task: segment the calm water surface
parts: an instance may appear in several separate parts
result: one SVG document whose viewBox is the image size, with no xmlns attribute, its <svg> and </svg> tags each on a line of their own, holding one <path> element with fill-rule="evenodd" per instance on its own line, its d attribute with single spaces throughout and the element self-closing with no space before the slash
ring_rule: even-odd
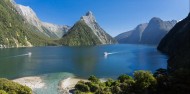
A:
<svg viewBox="0 0 190 94">
<path fill-rule="evenodd" d="M 95 75 L 101 78 L 115 78 L 122 74 L 127 74 L 132 75 L 133 72 L 137 70 L 149 70 L 153 72 L 159 68 L 166 68 L 167 66 L 166 62 L 167 58 L 166 56 L 158 52 L 154 46 L 138 45 L 130 45 L 109 45 L 92 47 L 84 48 L 62 47 L 45 47 L 23 48 L 0 49 L 0 77 L 3 77 L 11 79 L 28 76 L 33 76 L 46 74 L 59 73 L 68 72 L 66 73 L 71 73 L 78 77 L 85 78 L 89 77 L 91 75 Z M 105 57 L 104 52 L 113 53 Z M 32 54 L 31 56 L 25 55 L 31 52 Z"/>
</svg>

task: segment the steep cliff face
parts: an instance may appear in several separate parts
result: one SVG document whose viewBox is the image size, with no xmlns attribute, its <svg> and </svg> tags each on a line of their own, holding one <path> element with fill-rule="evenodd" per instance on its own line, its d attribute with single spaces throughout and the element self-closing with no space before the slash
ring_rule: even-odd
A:
<svg viewBox="0 0 190 94">
<path fill-rule="evenodd" d="M 146 23 L 138 25 L 134 30 L 132 30 L 130 35 L 126 37 L 121 39 L 121 37 L 120 39 L 118 35 L 116 38 L 117 38 L 119 43 L 124 43 L 141 44 L 150 44 L 157 45 L 160 41 L 168 32 L 168 31 L 178 22 L 174 20 L 170 21 L 164 21 L 159 18 L 153 17 L 155 18 L 153 18 L 148 22 L 150 23 Z M 122 33 L 125 34 L 127 33 Z M 121 35 L 124 36 L 126 35 Z"/>
<path fill-rule="evenodd" d="M 35 12 L 28 6 L 24 6 L 19 4 L 16 4 L 13 0 L 12 3 L 14 5 L 16 9 L 19 13 L 21 15 L 25 18 L 25 22 L 26 22 L 36 27 L 37 28 L 39 29 L 37 30 L 43 33 L 47 36 L 51 38 L 57 39 L 60 38 L 68 31 L 69 27 L 65 25 L 61 26 L 53 24 L 40 21 L 40 20 L 37 16 Z"/>
<path fill-rule="evenodd" d="M 170 90 L 177 94 L 189 94 L 190 92 L 190 86 L 189 88 L 190 82 L 190 44 L 190 13 L 188 17 L 187 17 L 183 20 L 177 23 L 164 38 L 163 38 L 158 47 L 158 50 L 169 55 L 168 66 L 168 72 L 170 76 L 169 81 Z"/>
<path fill-rule="evenodd" d="M 81 19 L 70 29 L 66 35 L 65 34 L 61 40 L 60 39 L 61 44 L 71 46 L 89 46 L 93 45 L 108 44 L 112 44 L 117 42 L 101 28 L 96 21 L 94 16 L 93 16 L 92 12 L 88 12 L 86 15 L 86 16 L 81 17 Z"/>
<path fill-rule="evenodd" d="M 134 30 L 130 31 L 128 31 L 132 33 L 126 37 L 124 37 L 120 39 L 117 41 L 120 43 L 140 43 L 141 41 L 142 36 L 143 32 L 147 26 L 149 24 L 146 23 L 142 24 L 141 24 L 137 26 Z M 125 34 L 126 33 L 122 34 L 124 36 Z M 121 37 L 119 36 L 118 36 L 116 37 Z"/>
<path fill-rule="evenodd" d="M 29 6 L 25 6 L 14 3 L 12 3 L 16 6 L 15 7 L 20 14 L 21 15 L 26 19 L 26 21 L 35 26 L 41 31 L 43 31 L 41 27 L 41 22 L 38 18 L 36 14 Z"/>
<path fill-rule="evenodd" d="M 24 19 L 15 8 L 13 4 L 9 1 L 11 0 L 0 0 L 0 48 L 17 47 L 23 47 L 28 46 L 26 47 L 47 45 L 51 44 L 49 40 L 41 33 L 40 32 L 36 32 L 38 29 L 35 27 L 27 23 L 25 23 Z"/>
<path fill-rule="evenodd" d="M 55 34 L 58 38 L 61 38 L 65 33 L 66 35 L 67 31 L 71 28 L 70 27 L 65 25 L 63 26 L 50 23 L 44 22 L 42 22 L 43 27 L 44 27 Z"/>
<path fill-rule="evenodd" d="M 86 16 L 82 16 L 81 19 L 81 21 L 83 21 L 92 29 L 93 33 L 97 36 L 101 43 L 102 44 L 111 44 L 116 43 L 116 40 L 114 39 L 102 29 L 96 21 L 95 17 L 94 17 L 92 12 L 90 10 L 87 14 L 86 12 Z"/>
<path fill-rule="evenodd" d="M 181 21 L 176 24 L 167 35 L 163 38 L 158 47 L 158 51 L 159 50 L 164 53 L 168 54 L 170 58 L 168 62 L 168 66 L 169 70 L 173 70 L 184 69 L 189 69 L 190 67 L 190 14 L 188 17 Z"/>
<path fill-rule="evenodd" d="M 152 18 L 149 23 L 147 27 L 144 31 L 142 35 L 142 40 L 140 41 L 144 44 L 159 44 L 159 43 L 161 40 L 168 32 L 177 22 L 178 21 L 164 21 L 159 18 Z"/>
</svg>

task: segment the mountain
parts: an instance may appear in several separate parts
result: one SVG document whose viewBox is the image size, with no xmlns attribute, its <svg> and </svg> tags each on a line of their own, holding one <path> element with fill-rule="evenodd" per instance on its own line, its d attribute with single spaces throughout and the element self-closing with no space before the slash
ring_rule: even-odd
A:
<svg viewBox="0 0 190 94">
<path fill-rule="evenodd" d="M 130 31 L 132 33 L 128 36 L 123 38 L 120 38 L 121 35 L 124 36 L 126 36 L 121 34 L 118 37 L 117 35 L 116 38 L 117 39 L 119 43 L 126 43 L 139 44 L 137 43 L 144 44 L 152 44 L 157 45 L 164 36 L 165 35 L 166 35 L 171 28 L 178 22 L 174 20 L 170 21 L 164 21 L 159 18 L 153 17 L 155 18 L 153 18 L 148 22 L 150 23 L 146 23 L 138 25 L 135 29 Z"/>
<path fill-rule="evenodd" d="M 116 37 L 116 41 L 117 39 L 119 43 L 140 43 L 141 41 L 142 34 L 146 27 L 147 27 L 147 23 L 142 24 L 138 25 L 135 29 L 121 34 L 117 36 Z"/>
<path fill-rule="evenodd" d="M 25 22 L 24 18 L 20 15 L 19 16 L 19 12 L 16 9 L 14 5 L 9 1 L 11 0 L 0 0 L 0 48 L 18 47 L 23 47 L 28 46 L 26 47 L 37 46 L 54 45 L 54 43 L 47 38 L 44 34 L 40 32 L 36 32 L 38 29 L 35 27 Z"/>
<path fill-rule="evenodd" d="M 16 9 L 19 13 L 21 15 L 25 18 L 25 21 L 34 26 L 37 28 L 38 28 L 39 32 L 41 32 L 45 34 L 47 36 L 54 39 L 58 39 L 60 38 L 68 31 L 69 27 L 69 26 L 64 25 L 62 26 L 53 24 L 40 21 L 40 20 L 37 16 L 35 12 L 28 6 L 24 6 L 19 4 L 16 4 L 13 0 L 12 2 Z"/>
<path fill-rule="evenodd" d="M 86 13 L 86 16 L 82 16 L 80 20 L 70 29 L 66 35 L 65 34 L 61 40 L 61 42 L 63 45 L 76 46 L 86 46 L 95 45 L 106 44 L 110 44 L 117 43 L 114 39 L 101 28 L 96 21 L 95 17 L 93 16 L 92 12 L 88 11 L 90 12 Z"/>
<path fill-rule="evenodd" d="M 169 67 L 167 67 L 171 70 L 175 70 L 183 68 L 184 69 L 190 69 L 190 15 L 189 13 L 188 17 L 181 21 L 176 24 L 174 28 L 172 28 L 170 32 L 162 39 L 158 47 L 158 51 L 159 50 L 164 53 L 168 54 L 170 57 L 169 61 L 168 62 Z"/>
<path fill-rule="evenodd" d="M 173 26 L 178 22 L 174 20 L 170 21 L 164 21 L 159 18 L 155 18 L 157 17 L 153 18 L 152 18 L 149 23 L 147 27 L 144 31 L 142 35 L 142 38 L 141 43 L 146 44 L 159 44 L 159 43 L 164 36 L 168 33 L 171 28 L 173 28 Z"/>
<path fill-rule="evenodd" d="M 46 30 L 47 29 L 50 33 L 50 31 L 54 33 L 58 38 L 62 38 L 63 35 L 67 33 L 67 31 L 71 28 L 68 26 L 64 25 L 62 26 L 58 25 L 45 22 L 42 22 L 43 28 L 44 26 Z"/>
<path fill-rule="evenodd" d="M 190 86 L 189 88 L 190 83 L 189 78 L 190 80 L 190 13 L 185 19 L 177 23 L 170 31 L 161 41 L 158 47 L 158 50 L 168 55 L 169 56 L 168 63 L 168 72 L 171 78 L 169 79 L 170 83 L 169 85 L 173 88 L 169 89 L 172 90 L 174 92 L 178 92 L 178 94 L 182 93 L 185 94 L 189 94 L 190 92 Z"/>
<path fill-rule="evenodd" d="M 129 31 L 128 31 L 120 34 L 115 37 L 115 39 L 121 42 L 123 40 L 121 39 L 127 38 L 132 34 L 133 30 Z"/>
</svg>

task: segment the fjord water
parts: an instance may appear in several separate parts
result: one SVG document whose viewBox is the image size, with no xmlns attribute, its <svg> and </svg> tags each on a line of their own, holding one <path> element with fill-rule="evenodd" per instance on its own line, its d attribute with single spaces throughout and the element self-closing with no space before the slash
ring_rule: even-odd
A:
<svg viewBox="0 0 190 94">
<path fill-rule="evenodd" d="M 85 78 L 89 77 L 91 75 L 95 75 L 101 78 L 115 78 L 122 74 L 127 74 L 132 75 L 133 72 L 137 70 L 148 70 L 153 72 L 159 68 L 166 68 L 167 66 L 166 62 L 167 58 L 166 56 L 160 53 L 156 50 L 156 46 L 138 45 L 124 44 L 122 45 L 108 45 L 92 47 L 79 47 L 81 48 L 73 47 L 45 47 L 23 48 L 16 48 L 4 49 L 0 49 L 0 77 L 3 77 L 11 79 L 28 76 L 33 76 L 46 74 L 59 73 L 71 73 L 78 77 Z M 106 57 L 103 52 L 113 53 Z M 33 54 L 31 56 L 25 55 L 30 52 Z"/>
</svg>

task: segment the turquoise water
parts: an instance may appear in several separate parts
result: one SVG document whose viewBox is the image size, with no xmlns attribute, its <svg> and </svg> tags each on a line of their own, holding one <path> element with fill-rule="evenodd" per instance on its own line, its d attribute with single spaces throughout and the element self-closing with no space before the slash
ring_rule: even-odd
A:
<svg viewBox="0 0 190 94">
<path fill-rule="evenodd" d="M 42 78 L 43 82 L 44 84 L 45 82 L 45 87 L 39 89 L 35 89 L 32 91 L 36 94 L 59 94 L 60 93 L 59 86 L 61 85 L 59 85 L 61 81 L 69 77 L 74 77 L 74 75 L 70 73 L 49 73 L 51 74 L 47 74 L 39 76 L 40 77 Z"/>
<path fill-rule="evenodd" d="M 13 79 L 28 76 L 33 76 L 47 74 L 57 73 L 61 73 L 65 72 L 67 73 L 71 73 L 76 76 L 82 78 L 86 78 L 91 75 L 95 75 L 101 78 L 115 78 L 122 74 L 127 74 L 132 75 L 133 72 L 137 70 L 148 70 L 153 72 L 159 68 L 166 68 L 167 66 L 166 62 L 168 57 L 158 52 L 154 46 L 140 45 L 131 45 L 125 44 L 127 45 L 108 45 L 84 48 L 68 47 L 44 47 L 22 48 L 0 49 L 0 77 L 4 77 L 6 78 Z M 104 52 L 114 53 L 109 55 L 106 57 L 104 56 Z M 51 78 L 47 82 L 51 81 L 55 75 L 50 76 L 48 79 Z M 25 55 L 30 52 L 33 54 L 31 56 Z M 63 73 L 63 78 L 65 77 Z M 56 78 L 62 78 L 62 74 L 61 77 Z"/>
</svg>

